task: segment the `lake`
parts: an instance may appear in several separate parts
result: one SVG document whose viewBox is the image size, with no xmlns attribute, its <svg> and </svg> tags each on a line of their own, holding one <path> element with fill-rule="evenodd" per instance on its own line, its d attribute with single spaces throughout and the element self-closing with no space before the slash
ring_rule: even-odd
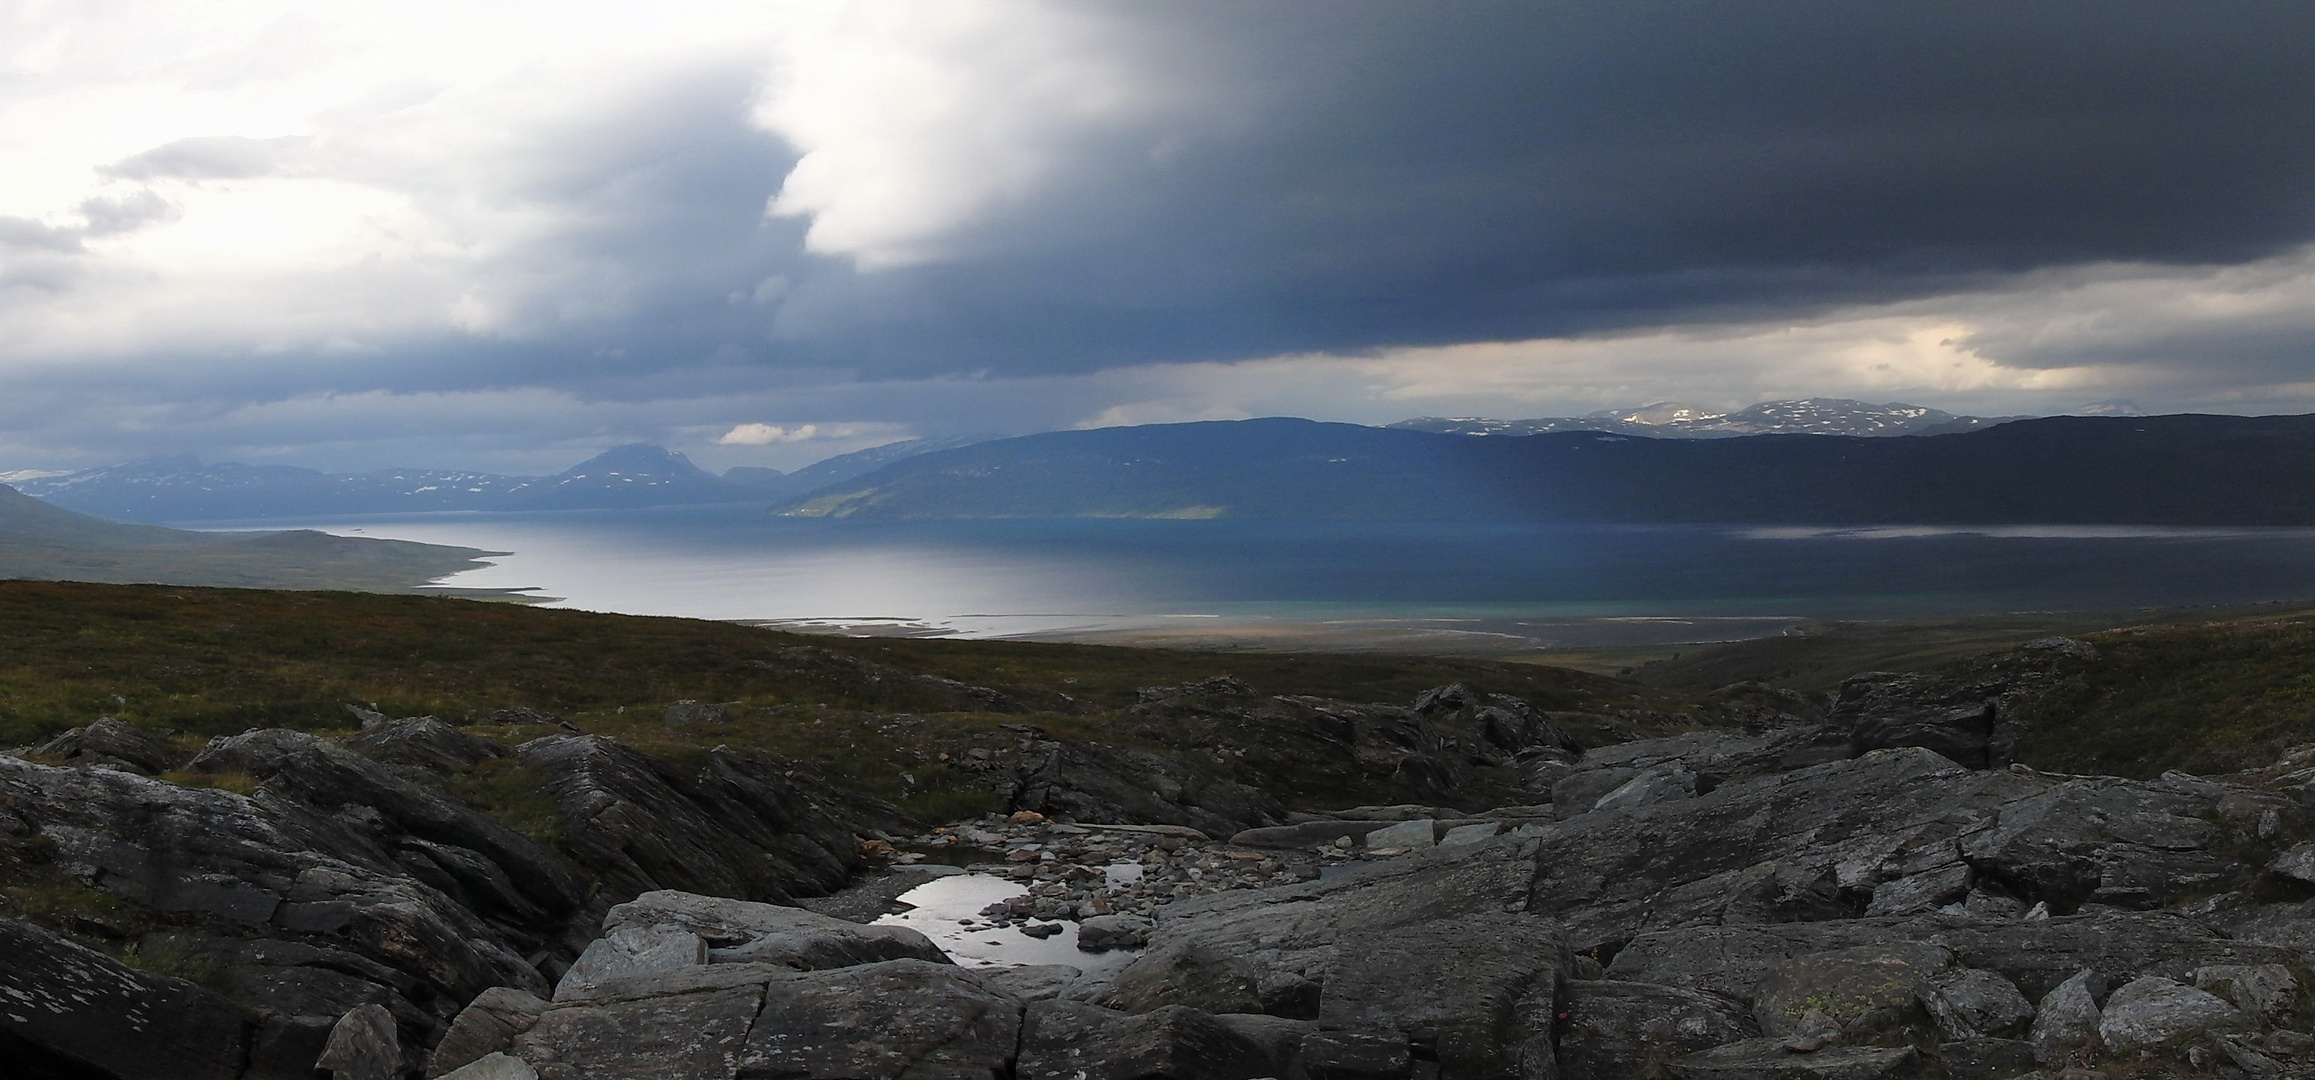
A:
<svg viewBox="0 0 2315 1080">
<path fill-rule="evenodd" d="M 1076 519 L 1048 520 L 868 521 L 773 518 L 755 505 L 630 511 L 440 514 L 308 522 L 234 522 L 234 528 L 308 526 L 343 535 L 400 538 L 513 552 L 488 567 L 443 581 L 450 587 L 536 590 L 562 607 L 744 621 L 844 632 L 1214 644 L 1265 643 L 1477 653 L 1730 639 L 1774 634 L 1801 621 L 2267 602 L 2315 597 L 2315 529 L 2114 527 L 1846 528 Z"/>
</svg>

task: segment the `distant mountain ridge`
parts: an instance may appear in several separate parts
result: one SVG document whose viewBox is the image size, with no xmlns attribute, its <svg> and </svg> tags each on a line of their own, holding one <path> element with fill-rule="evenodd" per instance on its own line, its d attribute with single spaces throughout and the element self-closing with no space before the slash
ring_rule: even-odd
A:
<svg viewBox="0 0 2315 1080">
<path fill-rule="evenodd" d="M 771 469 L 740 468 L 719 477 L 696 466 L 685 456 L 648 443 L 616 447 L 553 477 L 513 476 L 455 470 L 391 469 L 359 474 L 332 474 L 291 466 L 207 465 L 192 457 L 159 458 L 69 473 L 16 472 L 15 489 L 57 506 L 117 520 L 147 522 L 240 520 L 416 512 L 605 509 L 755 501 L 786 496 L 844 480 L 916 453 L 965 445 L 973 439 L 908 440 L 834 457 L 787 475 Z"/>
<path fill-rule="evenodd" d="M 1897 402 L 1876 404 L 1850 399 L 1813 398 L 1764 402 L 1731 412 L 1716 412 L 1700 406 L 1665 401 L 1636 409 L 1604 410 L 1579 417 L 1502 420 L 1479 418 L 1422 417 L 1391 424 L 1392 428 L 1450 434 L 1519 436 L 1570 431 L 1597 431 L 1660 438 L 1727 438 L 1767 434 L 1803 434 L 1875 437 L 1948 434 L 1994 426 L 2027 417 L 1975 417 Z"/>
<path fill-rule="evenodd" d="M 2033 418 L 1934 438 L 1786 435 L 1659 439 L 1586 431 L 1502 438 L 1276 419 L 1055 432 L 989 442 L 918 456 L 791 501 L 776 511 L 787 515 L 879 518 L 1082 517 L 1455 520 L 1843 525 L 1872 524 L 2056 524 L 2315 525 L 2315 416 L 2177 416 Z"/>
<path fill-rule="evenodd" d="M 55 506 L 0 485 L 0 579 L 17 579 L 282 588 L 411 591 L 439 578 L 483 566 L 482 557 L 499 553 L 405 541 L 341 537 L 311 531 L 204 533 L 104 520 Z"/>
</svg>

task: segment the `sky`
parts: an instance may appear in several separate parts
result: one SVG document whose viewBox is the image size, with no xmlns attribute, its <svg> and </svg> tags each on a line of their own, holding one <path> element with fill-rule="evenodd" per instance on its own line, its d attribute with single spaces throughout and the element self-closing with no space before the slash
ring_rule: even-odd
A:
<svg viewBox="0 0 2315 1080">
<path fill-rule="evenodd" d="M 2257 413 L 2315 410 L 2315 5 L 2293 2 L 1548 2 L 837 0 L 306 3 L 0 0 L 0 469 L 75 468 L 163 454 L 352 470 L 402 465 L 551 473 L 619 442 L 659 441 L 707 465 L 785 468 L 899 438 L 1278 415 L 1378 424 L 1419 415 L 1550 417 L 1673 399 L 1722 408 L 1804 395 L 1903 401 L 1990 416 L 2106 408 Z"/>
</svg>

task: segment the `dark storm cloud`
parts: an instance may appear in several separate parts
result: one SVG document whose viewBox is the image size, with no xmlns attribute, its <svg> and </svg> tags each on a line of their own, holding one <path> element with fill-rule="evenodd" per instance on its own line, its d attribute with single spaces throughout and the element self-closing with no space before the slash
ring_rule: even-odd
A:
<svg viewBox="0 0 2315 1080">
<path fill-rule="evenodd" d="M 2231 262 L 2273 254 L 2315 236 L 2315 66 L 2304 62 L 2315 10 L 2301 5 L 1843 3 L 1135 5 L 1116 10 L 1145 23 L 1146 63 L 1225 87 L 1234 97 L 1141 133 L 1174 140 L 1162 153 L 1130 138 L 1089 146 L 1041 196 L 977 222 L 937 264 L 803 284 L 791 320 L 803 337 L 842 337 L 871 366 L 900 372 L 983 365 L 1027 371 L 1134 361 L 1537 336 L 1950 291 L 2037 267 L 2098 261 Z"/>
</svg>

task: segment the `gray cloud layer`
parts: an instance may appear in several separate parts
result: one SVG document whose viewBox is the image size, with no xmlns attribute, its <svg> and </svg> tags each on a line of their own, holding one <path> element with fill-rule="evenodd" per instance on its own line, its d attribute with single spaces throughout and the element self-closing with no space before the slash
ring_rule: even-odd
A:
<svg viewBox="0 0 2315 1080">
<path fill-rule="evenodd" d="M 580 407 L 562 437 L 678 436 L 734 423 L 850 420 L 954 431 L 989 421 L 940 415 L 943 380 L 998 378 L 1050 399 L 1005 410 L 1010 425 L 1070 423 L 1152 392 L 1150 366 L 1600 335 L 1674 334 L 1901 315 L 1957 322 L 1956 347 L 2024 381 L 1891 384 L 2022 408 L 2158 388 L 2160 400 L 2238 402 L 2311 382 L 2306 245 L 2315 240 L 2315 9 L 2302 4 L 2044 3 L 1312 3 L 988 3 L 909 11 L 904 26 L 853 11 L 810 35 L 771 28 L 626 79 L 590 107 L 512 118 L 431 90 L 293 135 L 192 132 L 88 166 L 97 188 L 46 215 L 0 216 L 0 315 L 39 329 L 0 372 L 18 405 L 0 412 L 15 452 L 36 456 L 268 444 L 261 427 L 236 440 L 211 421 L 262 405 L 338 395 L 540 394 L 568 402 L 639 403 L 620 420 Z M 205 221 L 215 200 L 323 188 L 387 194 L 371 253 L 253 282 L 245 305 L 145 295 L 169 274 L 120 254 Z M 1681 397 L 1681 378 L 1715 384 L 1702 358 L 1643 377 L 1606 348 L 1545 380 L 1562 399 Z M 1722 392 L 1842 392 L 1760 359 Z M 440 429 L 372 432 L 396 448 L 478 437 L 464 409 Z M 1174 385 L 1181 416 L 1295 401 L 1286 391 L 1204 402 Z M 487 119 L 510 132 L 463 156 L 429 148 Z M 2251 299 L 2235 318 L 2163 307 L 2191 294 Z M 2105 371 L 2036 385 L 2033 372 Z"/>
</svg>

